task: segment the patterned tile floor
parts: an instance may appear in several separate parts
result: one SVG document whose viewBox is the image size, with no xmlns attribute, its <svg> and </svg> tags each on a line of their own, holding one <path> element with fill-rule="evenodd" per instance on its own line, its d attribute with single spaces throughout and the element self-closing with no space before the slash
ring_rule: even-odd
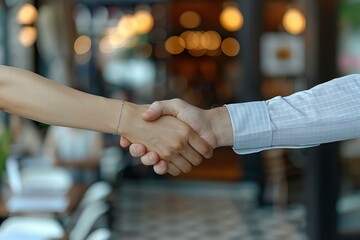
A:
<svg viewBox="0 0 360 240">
<path fill-rule="evenodd" d="M 275 210 L 271 208 L 255 208 L 254 199 L 257 188 L 250 184 L 238 183 L 183 182 L 163 181 L 148 181 L 132 182 L 126 181 L 123 186 L 120 199 L 114 209 L 118 214 L 115 220 L 116 239 L 133 240 L 248 240 L 306 240 L 305 230 L 305 212 L 303 206 L 291 206 L 285 211 Z"/>
</svg>

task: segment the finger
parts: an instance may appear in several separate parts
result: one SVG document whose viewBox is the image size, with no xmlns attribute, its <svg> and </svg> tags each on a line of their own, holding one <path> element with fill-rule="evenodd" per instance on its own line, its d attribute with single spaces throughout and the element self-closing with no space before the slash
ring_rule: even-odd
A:
<svg viewBox="0 0 360 240">
<path fill-rule="evenodd" d="M 208 159 L 212 157 L 213 155 L 213 149 L 208 143 L 195 133 L 191 133 L 189 137 L 189 143 L 190 145 L 193 149 L 204 157 Z M 189 159 L 191 158 L 186 158 Z"/>
<path fill-rule="evenodd" d="M 120 142 L 120 146 L 124 148 L 126 148 L 130 146 L 131 144 L 131 142 L 126 138 L 122 136 L 121 135 Z"/>
<path fill-rule="evenodd" d="M 152 103 L 148 109 L 144 112 L 141 115 L 144 120 L 149 121 L 153 121 L 157 119 L 161 116 L 163 111 L 162 112 L 162 107 L 160 102 L 156 101 L 157 102 Z"/>
<path fill-rule="evenodd" d="M 159 163 L 160 159 L 159 155 L 157 153 L 153 152 L 149 152 L 147 153 L 141 157 L 141 161 L 144 165 L 149 166 L 151 166 Z"/>
<path fill-rule="evenodd" d="M 146 111 L 142 113 L 142 118 L 147 121 L 153 121 L 159 118 L 160 116 L 165 115 L 171 115 L 175 117 L 178 115 L 179 111 L 178 109 L 182 109 L 181 108 L 182 101 L 179 99 L 171 99 L 173 100 L 156 101 L 150 105 L 150 106 Z"/>
<path fill-rule="evenodd" d="M 158 163 L 153 166 L 154 172 L 160 175 L 162 175 L 168 172 L 169 164 L 168 162 L 164 160 L 160 160 Z"/>
<path fill-rule="evenodd" d="M 134 157 L 141 157 L 146 154 L 146 147 L 144 145 L 140 144 L 131 144 L 129 148 L 130 154 Z"/>
<path fill-rule="evenodd" d="M 185 158 L 180 155 L 177 155 L 171 159 L 171 163 L 178 168 L 181 172 L 186 173 L 190 172 L 192 168 L 192 166 Z"/>
<path fill-rule="evenodd" d="M 181 170 L 175 166 L 172 162 L 168 162 L 168 170 L 167 172 L 172 175 L 175 176 L 177 176 L 181 174 Z"/>
<path fill-rule="evenodd" d="M 203 160 L 203 156 L 193 149 L 192 146 L 189 145 L 187 148 L 180 152 L 181 156 L 194 166 L 197 166 L 201 164 Z"/>
</svg>

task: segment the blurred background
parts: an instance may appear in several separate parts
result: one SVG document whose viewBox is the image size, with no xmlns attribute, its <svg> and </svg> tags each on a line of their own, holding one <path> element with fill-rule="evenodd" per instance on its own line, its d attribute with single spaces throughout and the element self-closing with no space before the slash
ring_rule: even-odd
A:
<svg viewBox="0 0 360 240">
<path fill-rule="evenodd" d="M 132 158 L 126 149 L 120 149 L 118 136 L 50 126 L 0 112 L 0 167 L 1 171 L 0 232 L 1 239 L 156 239 L 180 239 L 301 240 L 360 239 L 360 140 L 356 139 L 309 149 L 293 150 L 279 149 L 241 156 L 235 154 L 230 147 L 216 149 L 213 157 L 191 171 L 178 177 L 154 175 L 152 168 L 141 166 L 139 159 Z M 180 98 L 196 106 L 207 109 L 229 103 L 264 100 L 280 95 L 285 96 L 346 74 L 357 73 L 360 69 L 360 0 L 354 0 L 133 0 L 2 0 L 0 4 L 0 64 L 27 69 L 65 85 L 93 94 L 140 103 L 150 103 L 156 100 Z"/>
</svg>

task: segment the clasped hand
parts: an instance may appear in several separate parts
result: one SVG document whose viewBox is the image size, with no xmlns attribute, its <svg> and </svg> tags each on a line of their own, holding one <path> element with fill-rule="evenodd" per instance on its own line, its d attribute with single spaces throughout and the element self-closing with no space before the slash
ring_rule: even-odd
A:
<svg viewBox="0 0 360 240">
<path fill-rule="evenodd" d="M 160 128 L 157 135 L 153 137 L 151 142 L 141 142 L 136 139 L 123 135 L 120 140 L 121 147 L 129 147 L 132 157 L 141 157 L 141 160 L 144 165 L 153 166 L 154 170 L 157 174 L 163 174 L 168 173 L 174 176 L 188 172 L 195 166 L 199 165 L 203 159 L 212 157 L 212 150 L 219 146 L 231 145 L 232 141 L 232 132 L 230 118 L 229 120 L 227 109 L 223 107 L 210 110 L 204 110 L 193 106 L 180 99 L 174 99 L 170 100 L 160 101 L 155 102 L 141 113 L 141 118 L 147 122 L 159 123 Z"/>
</svg>

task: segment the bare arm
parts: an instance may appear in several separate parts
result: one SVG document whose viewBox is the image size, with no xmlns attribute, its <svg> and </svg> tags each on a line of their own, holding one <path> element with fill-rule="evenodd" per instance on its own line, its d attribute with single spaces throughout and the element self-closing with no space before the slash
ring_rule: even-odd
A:
<svg viewBox="0 0 360 240">
<path fill-rule="evenodd" d="M 25 70 L 4 66 L 0 66 L 0 108 L 7 112 L 52 125 L 59 125 L 86 129 L 109 133 L 114 133 L 117 122 L 120 109 L 120 102 L 118 101 L 84 93 L 76 90 L 56 83 L 31 72 Z"/>
<path fill-rule="evenodd" d="M 108 133 L 114 133 L 117 127 L 119 119 L 119 113 L 122 106 L 121 101 L 88 94 L 73 89 L 56 83 L 29 71 L 5 66 L 0 66 L 0 109 L 13 114 L 48 124 L 78 128 Z M 141 106 L 127 102 L 123 106 L 122 115 L 118 133 L 128 138 L 130 141 L 144 144 L 148 150 L 156 152 L 165 160 L 178 159 L 179 165 L 171 167 L 176 175 L 182 172 L 190 171 L 192 165 L 198 164 L 202 160 L 202 156 L 211 157 L 212 153 L 212 148 L 193 131 L 189 126 L 175 118 L 166 116 L 154 122 L 148 122 L 142 119 L 140 115 L 146 110 L 146 106 Z"/>
</svg>

